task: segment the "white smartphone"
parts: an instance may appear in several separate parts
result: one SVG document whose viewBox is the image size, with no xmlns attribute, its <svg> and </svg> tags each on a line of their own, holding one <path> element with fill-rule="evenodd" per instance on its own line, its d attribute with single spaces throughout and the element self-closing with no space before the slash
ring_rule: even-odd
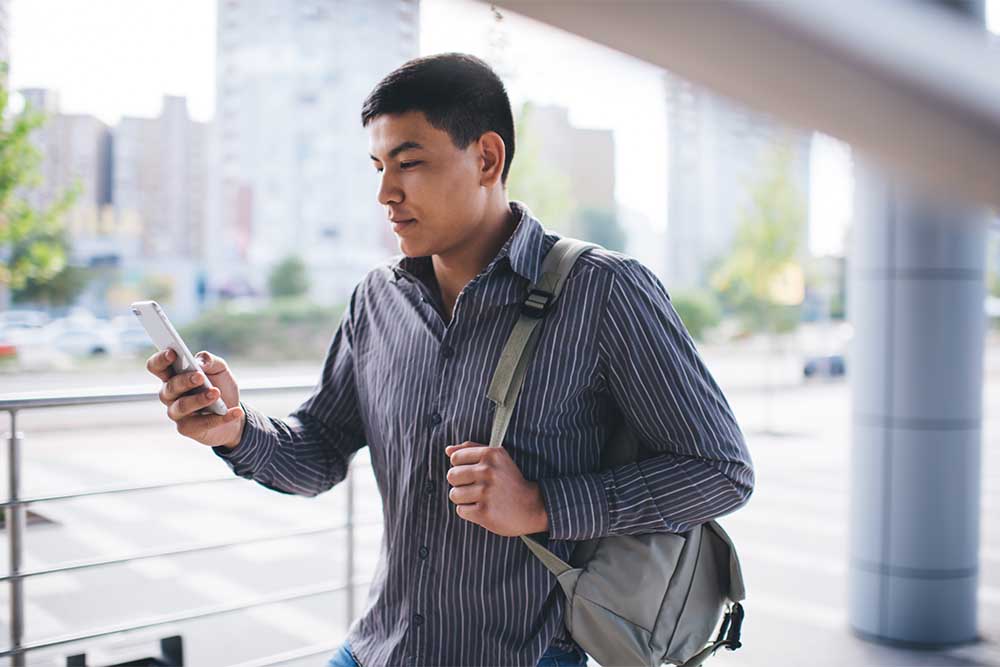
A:
<svg viewBox="0 0 1000 667">
<path fill-rule="evenodd" d="M 131 310 L 138 318 L 149 336 L 159 350 L 171 349 L 175 350 L 176 358 L 172 365 L 175 373 L 187 372 L 202 369 L 172 324 L 167 317 L 161 306 L 155 301 L 140 301 L 130 304 Z M 229 411 L 221 397 L 197 413 L 204 415 L 209 414 L 224 415 Z M 213 386 L 205 374 L 205 391 Z"/>
</svg>

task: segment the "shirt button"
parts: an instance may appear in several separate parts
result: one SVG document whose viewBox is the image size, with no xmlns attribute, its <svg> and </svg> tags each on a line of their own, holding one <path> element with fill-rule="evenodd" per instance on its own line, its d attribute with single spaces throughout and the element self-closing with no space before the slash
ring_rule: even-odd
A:
<svg viewBox="0 0 1000 667">
<path fill-rule="evenodd" d="M 442 345 L 440 352 L 443 357 L 447 359 L 453 356 L 453 349 L 447 345 Z"/>
<path fill-rule="evenodd" d="M 413 618 L 413 621 L 416 626 L 420 626 L 422 625 L 424 621 L 424 617 L 420 614 L 415 614 Z"/>
<path fill-rule="evenodd" d="M 424 486 L 424 490 L 427 495 L 433 493 L 435 486 L 435 482 L 432 480 L 426 480 Z"/>
<path fill-rule="evenodd" d="M 430 418 L 432 425 L 439 425 L 442 421 L 442 415 L 438 412 L 434 412 Z"/>
<path fill-rule="evenodd" d="M 429 553 L 429 549 L 425 546 L 421 546 L 418 553 L 419 553 L 419 557 L 422 559 L 426 559 Z"/>
</svg>

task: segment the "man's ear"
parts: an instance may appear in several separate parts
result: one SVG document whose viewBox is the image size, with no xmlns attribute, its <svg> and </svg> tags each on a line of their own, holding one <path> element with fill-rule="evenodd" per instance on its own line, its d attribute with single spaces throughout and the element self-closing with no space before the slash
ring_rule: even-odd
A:
<svg viewBox="0 0 1000 667">
<path fill-rule="evenodd" d="M 490 131 L 483 134 L 479 139 L 478 143 L 480 155 L 481 172 L 480 181 L 482 186 L 491 187 L 500 183 L 505 161 L 505 143 L 498 133 Z"/>
</svg>

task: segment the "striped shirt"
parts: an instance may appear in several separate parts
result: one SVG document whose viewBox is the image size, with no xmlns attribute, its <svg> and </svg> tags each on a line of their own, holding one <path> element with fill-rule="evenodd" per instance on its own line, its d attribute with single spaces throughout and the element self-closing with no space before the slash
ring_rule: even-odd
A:
<svg viewBox="0 0 1000 667">
<path fill-rule="evenodd" d="M 575 647 L 563 625 L 565 597 L 557 581 L 517 537 L 502 537 L 458 516 L 448 494 L 446 446 L 470 441 L 488 445 L 495 406 L 485 394 L 530 284 L 539 281 L 542 258 L 560 236 L 545 230 L 522 203 L 510 202 L 518 224 L 494 259 L 461 291 L 448 321 L 429 257 L 396 257 L 371 271 L 357 284 L 330 345 L 319 382 L 309 397 L 285 419 L 270 418 L 243 404 L 247 423 L 237 449 L 213 448 L 237 474 L 280 492 L 315 497 L 343 480 L 354 452 L 367 445 L 383 506 L 384 528 L 378 566 L 370 588 L 369 604 L 347 634 L 353 652 L 364 667 L 387 665 L 535 665 L 547 647 Z M 576 540 L 616 534 L 680 532 L 744 506 L 755 484 L 751 458 L 728 402 L 701 359 L 659 279 L 636 259 L 614 251 L 593 248 L 578 259 L 546 318 L 503 444 L 526 479 L 538 482 L 549 519 L 549 549 L 566 560 Z M 614 469 L 600 470 L 601 447 L 623 418 L 655 455 Z"/>
</svg>

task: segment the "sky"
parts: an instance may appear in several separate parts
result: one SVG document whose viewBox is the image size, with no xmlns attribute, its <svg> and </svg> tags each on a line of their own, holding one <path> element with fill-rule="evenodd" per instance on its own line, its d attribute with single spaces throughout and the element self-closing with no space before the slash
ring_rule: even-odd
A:
<svg viewBox="0 0 1000 667">
<path fill-rule="evenodd" d="M 186 96 L 192 118 L 207 121 L 214 114 L 215 0 L 11 0 L 11 88 L 40 87 L 58 90 L 63 113 L 91 113 L 111 125 L 123 115 L 155 117 L 165 94 Z M 514 106 L 526 99 L 568 107 L 572 125 L 614 130 L 616 146 L 616 197 L 622 205 L 645 214 L 655 228 L 662 230 L 666 223 L 666 124 L 660 69 L 561 31 L 506 13 L 508 72 L 503 72 Z M 837 252 L 850 214 L 850 182 L 849 151 L 839 142 L 817 134 L 813 150 L 810 246 L 815 253 Z M 493 20 L 489 5 L 471 0 L 422 0 L 421 5 L 421 53 L 459 50 L 483 55 L 488 47 Z M 987 0 L 987 21 L 993 32 L 1000 32 L 1000 0 Z"/>
</svg>

